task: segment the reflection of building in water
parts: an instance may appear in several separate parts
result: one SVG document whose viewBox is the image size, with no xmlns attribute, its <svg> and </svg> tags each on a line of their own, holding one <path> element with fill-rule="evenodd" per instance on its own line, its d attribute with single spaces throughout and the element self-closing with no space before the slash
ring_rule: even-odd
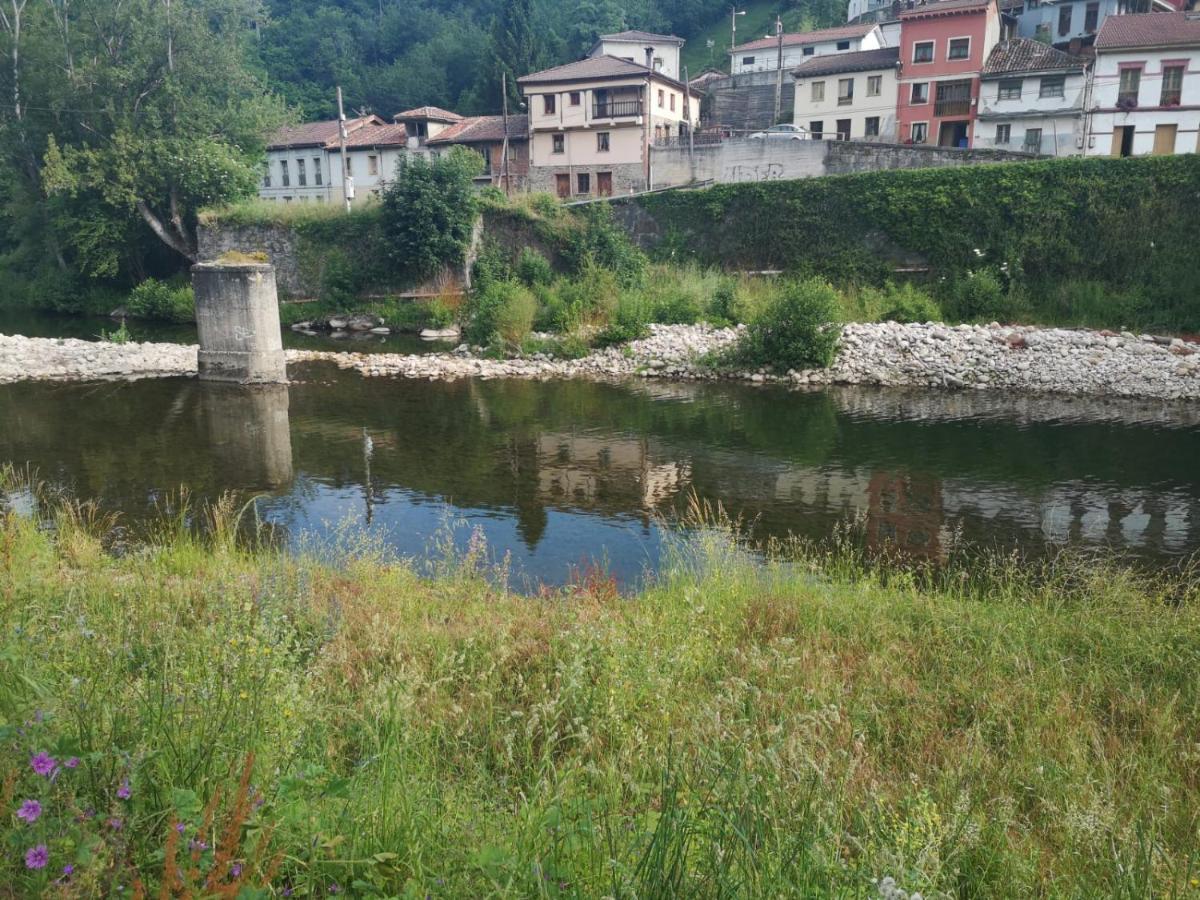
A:
<svg viewBox="0 0 1200 900">
<path fill-rule="evenodd" d="M 905 554 L 938 559 L 944 558 L 946 552 L 942 534 L 944 511 L 940 479 L 927 476 L 878 471 L 870 478 L 867 520 L 867 544 L 873 549 L 895 549 Z"/>
<path fill-rule="evenodd" d="M 288 386 L 284 385 L 254 385 L 246 386 L 209 383 L 202 386 L 202 403 L 210 441 L 223 466 L 237 473 L 247 484 L 274 489 L 289 485 L 293 478 L 292 451 L 290 431 Z"/>
<path fill-rule="evenodd" d="M 655 462 L 647 439 L 608 438 L 559 432 L 545 432 L 537 437 L 537 466 L 539 494 L 548 499 L 563 500 L 591 506 L 606 501 L 635 499 L 642 510 L 651 511 L 690 485 L 692 467 L 685 461 Z"/>
</svg>

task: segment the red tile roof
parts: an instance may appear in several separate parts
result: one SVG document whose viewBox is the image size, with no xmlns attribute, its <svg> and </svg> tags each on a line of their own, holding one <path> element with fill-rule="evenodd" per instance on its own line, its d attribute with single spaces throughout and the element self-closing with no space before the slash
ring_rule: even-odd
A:
<svg viewBox="0 0 1200 900">
<path fill-rule="evenodd" d="M 895 68 L 899 59 L 899 48 L 889 47 L 853 52 L 848 52 L 812 57 L 792 70 L 793 77 L 799 78 Z"/>
<path fill-rule="evenodd" d="M 1030 72 L 1054 70 L 1084 70 L 1088 65 L 1090 60 L 1063 52 L 1041 42 L 1029 39 L 1018 38 L 999 42 L 991 51 L 982 70 L 983 76 L 1022 72 Z"/>
<path fill-rule="evenodd" d="M 784 46 L 793 46 L 844 39 L 861 38 L 878 26 L 872 22 L 824 29 L 809 32 L 783 34 Z M 745 51 L 774 48 L 778 46 L 778 38 L 769 37 L 739 45 L 727 52 L 734 53 Z"/>
<path fill-rule="evenodd" d="M 900 14 L 901 20 L 926 16 L 942 15 L 963 12 L 976 12 L 986 9 L 995 0 L 931 0 L 933 1 L 920 4 L 911 9 L 905 9 Z"/>
<path fill-rule="evenodd" d="M 451 123 L 461 121 L 463 117 L 456 113 L 434 106 L 422 106 L 393 115 L 393 119 L 398 121 L 404 119 L 421 119 Z"/>
<path fill-rule="evenodd" d="M 684 88 L 682 83 L 665 75 L 659 71 L 653 71 L 642 65 L 609 55 L 602 55 L 584 59 L 520 77 L 516 80 L 521 86 L 579 81 L 601 80 L 630 77 L 645 77 L 650 74 L 662 81 Z"/>
<path fill-rule="evenodd" d="M 268 139 L 267 149 L 284 149 L 289 148 L 338 146 L 338 120 L 332 120 L 306 123 L 296 126 L 282 128 Z M 385 120 L 375 115 L 371 115 L 347 120 L 346 126 L 348 134 L 352 134 L 363 127 L 373 125 L 385 125 Z"/>
<path fill-rule="evenodd" d="M 431 145 L 445 144 L 496 143 L 504 141 L 504 116 L 481 116 L 467 118 L 441 132 L 426 142 Z M 508 116 L 508 137 L 510 142 L 528 140 L 528 115 L 521 114 Z"/>
<path fill-rule="evenodd" d="M 657 43 L 675 43 L 681 46 L 685 43 L 685 39 L 672 35 L 657 34 L 638 30 L 627 30 L 616 33 L 600 35 L 598 43 L 604 41 L 642 42 Z"/>
<path fill-rule="evenodd" d="M 1191 47 L 1200 46 L 1200 13 L 1171 12 L 1116 15 L 1105 18 L 1095 40 L 1095 47 L 1098 51 L 1125 48 L 1170 47 Z"/>
<path fill-rule="evenodd" d="M 407 131 L 404 124 L 386 124 L 384 125 L 368 125 L 357 130 L 347 138 L 347 147 L 351 149 L 369 147 L 403 147 L 407 145 Z"/>
</svg>

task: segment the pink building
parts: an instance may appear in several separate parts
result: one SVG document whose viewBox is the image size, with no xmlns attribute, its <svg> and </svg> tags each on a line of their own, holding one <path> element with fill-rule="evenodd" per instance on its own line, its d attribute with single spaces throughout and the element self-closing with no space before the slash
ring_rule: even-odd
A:
<svg viewBox="0 0 1200 900">
<path fill-rule="evenodd" d="M 978 107 L 981 71 L 991 49 L 1001 39 L 1001 20 L 996 0 L 935 0 L 901 12 L 899 87 L 897 115 L 898 140 L 907 143 L 925 143 L 965 148 L 970 146 Z"/>
</svg>

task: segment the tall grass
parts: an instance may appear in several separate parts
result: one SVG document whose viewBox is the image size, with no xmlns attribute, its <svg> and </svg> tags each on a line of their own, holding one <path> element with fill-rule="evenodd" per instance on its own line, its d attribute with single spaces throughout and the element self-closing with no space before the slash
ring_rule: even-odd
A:
<svg viewBox="0 0 1200 900">
<path fill-rule="evenodd" d="M 118 558 L 104 551 L 107 520 L 56 511 L 50 528 L 15 512 L 0 513 L 0 698 L 4 803 L 43 802 L 37 822 L 5 817 L 0 879 L 19 895 L 51 891 L 111 895 L 136 881 L 156 894 L 170 859 L 197 869 L 189 883 L 238 884 L 279 894 L 460 897 L 877 896 L 883 878 L 927 896 L 1195 896 L 1198 865 L 1200 614 L 1192 581 L 1140 575 L 1101 563 L 1059 563 L 1038 573 L 1004 560 L 965 578 L 863 564 L 845 545 L 823 551 L 793 543 L 764 559 L 746 553 L 718 516 L 700 521 L 659 580 L 634 597 L 618 597 L 598 578 L 534 599 L 493 586 L 472 563 L 423 581 L 408 567 L 347 546 L 333 563 L 232 540 L 235 505 L 214 510 L 226 537 L 210 540 L 175 525 Z M 29 767 L 39 751 L 80 765 L 47 779 Z M 26 868 L 25 850 L 46 845 L 46 868 Z"/>
</svg>

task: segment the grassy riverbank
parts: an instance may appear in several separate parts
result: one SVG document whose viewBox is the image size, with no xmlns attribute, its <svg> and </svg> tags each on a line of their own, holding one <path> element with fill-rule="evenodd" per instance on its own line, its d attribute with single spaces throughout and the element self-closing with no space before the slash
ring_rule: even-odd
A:
<svg viewBox="0 0 1200 900">
<path fill-rule="evenodd" d="M 106 553 L 105 523 L 85 513 L 59 513 L 53 534 L 14 514 L 0 522 L 0 607 L 5 645 L 0 656 L 4 833 L 0 878 L 24 896 L 59 882 L 69 897 L 157 887 L 166 870 L 211 887 L 272 884 L 266 894 L 421 896 L 874 896 L 874 878 L 931 896 L 1195 896 L 1199 871 L 1200 607 L 1194 589 L 1081 563 L 1037 572 L 1004 563 L 922 588 L 910 574 L 863 570 L 848 553 L 810 554 L 794 564 L 754 565 L 716 536 L 641 594 L 622 599 L 598 576 L 560 594 L 527 599 L 488 585 L 469 558 L 428 582 L 353 540 L 337 554 L 338 565 L 236 547 L 228 509 L 215 516 L 215 538 L 202 541 L 169 524 L 149 546 Z M 27 799 L 42 805 L 34 822 L 13 816 Z M 29 869 L 26 852 L 45 845 L 48 865 Z"/>
</svg>

